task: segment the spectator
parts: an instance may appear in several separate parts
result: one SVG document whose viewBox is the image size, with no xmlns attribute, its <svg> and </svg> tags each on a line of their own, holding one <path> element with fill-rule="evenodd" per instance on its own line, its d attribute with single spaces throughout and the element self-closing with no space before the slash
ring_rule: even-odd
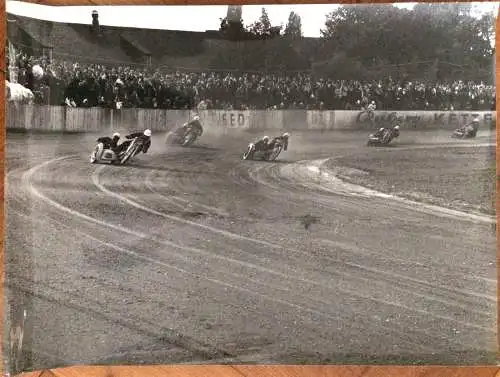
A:
<svg viewBox="0 0 500 377">
<path fill-rule="evenodd" d="M 391 80 L 367 82 L 336 80 L 315 77 L 307 73 L 298 73 L 290 75 L 281 75 L 258 73 L 183 72 L 155 69 L 141 69 L 119 65 L 107 66 L 100 64 L 83 64 L 30 56 L 21 52 L 16 57 L 18 72 L 18 82 L 35 92 L 38 103 L 57 105 L 73 103 L 78 107 L 116 107 L 118 103 L 124 108 L 188 109 L 201 102 L 201 107 L 208 109 L 334 109 L 365 109 L 373 100 L 378 110 L 490 110 L 495 102 L 495 87 L 481 83 L 461 82 L 428 84 L 421 82 L 398 82 Z M 45 73 L 43 79 L 38 81 L 33 78 L 31 67 L 36 64 L 41 65 Z"/>
</svg>

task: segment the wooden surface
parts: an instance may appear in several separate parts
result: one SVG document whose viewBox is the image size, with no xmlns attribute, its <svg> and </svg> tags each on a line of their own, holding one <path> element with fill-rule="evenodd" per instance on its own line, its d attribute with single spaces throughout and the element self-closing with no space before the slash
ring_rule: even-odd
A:
<svg viewBox="0 0 500 377">
<path fill-rule="evenodd" d="M 79 366 L 18 374 L 19 377 L 150 377 L 160 376 L 181 377 L 324 377 L 440 377 L 450 376 L 500 377 L 500 367 L 493 366 L 487 367 L 436 367 L 428 366 L 424 367 L 382 366 L 302 366 L 280 365 L 214 365 L 182 366 Z M 199 4 L 292 4 L 300 2 L 291 0 L 266 1 L 258 0 L 245 1 L 241 0 L 212 1 L 206 0 L 147 0 L 141 1 L 133 0 L 23 0 L 28 2 L 46 5 L 161 5 L 174 4 L 178 5 Z M 0 112 L 1 133 L 0 160 L 0 173 L 4 176 L 5 121 L 5 106 Z M 388 1 L 370 0 L 346 1 L 304 0 L 299 3 L 317 4 L 324 3 L 380 3 Z M 1 1 L 1 14 L 4 27 L 0 31 L 1 43 L 5 46 L 6 23 L 5 18 L 5 1 Z M 3 250 L 4 242 L 4 227 L 0 232 L 1 245 L 0 254 L 1 266 L 4 262 Z M 2 65 L 2 72 L 5 73 L 5 49 L 1 49 L 0 61 Z M 497 233 L 497 267 L 500 261 L 500 238 Z M 3 179 L 0 183 L 0 198 L 4 204 L 4 184 Z M 496 77 L 499 77 L 500 66 L 498 56 L 496 62 Z M 0 93 L 0 100 L 5 101 L 5 88 L 1 88 Z M 4 205 L 0 209 L 0 218 L 4 221 Z M 3 290 L 0 296 L 0 306 L 4 308 Z M 497 171 L 500 164 L 500 155 L 496 153 Z M 4 271 L 2 267 L 0 274 L 3 287 L 4 281 Z M 0 356 L 3 356 L 3 342 L 0 342 Z M 500 206 L 497 199 L 497 219 L 499 218 Z M 496 49 L 500 46 L 499 38 L 497 34 Z M 498 147 L 500 139 L 498 132 L 496 138 Z M 1 82 L 1 86 L 5 85 L 5 77 Z M 3 309 L 0 313 L 2 321 L 4 313 Z M 497 17 L 497 31 L 500 24 Z M 497 186 L 500 177 L 497 172 Z M 498 317 L 500 318 L 500 311 L 497 306 Z M 449 2 L 452 0 L 442 0 L 439 2 Z M 497 114 L 500 109 L 497 104 Z M 499 90 L 497 86 L 497 99 Z"/>
<path fill-rule="evenodd" d="M 4 290 L 3 290 L 5 279 L 4 263 L 5 227 L 5 207 L 4 209 L 5 199 L 4 181 L 3 178 L 0 182 L 0 200 L 1 198 L 0 213 L 1 222 L 0 231 L 0 278 L 2 286 L 2 289 L 0 293 L 0 306 L 2 309 L 0 312 L 0 320 L 2 325 L 0 328 L 2 331 L 2 339 L 4 339 L 5 320 L 4 319 Z M 4 162 L 5 150 L 5 106 L 2 106 L 0 113 L 0 125 L 1 129 L 0 136 L 1 140 L 0 145 L 0 176 L 5 177 L 5 166 Z M 0 102 L 4 103 L 5 99 L 5 80 L 8 79 L 5 74 L 5 48 L 2 48 L 0 54 L 1 71 L 4 77 L 0 80 L 1 84 L 4 88 L 0 88 Z M 3 47 L 6 43 L 6 19 L 5 15 L 6 7 L 5 0 L 0 5 L 1 18 L 4 26 L 0 32 L 0 42 Z M 0 344 L 0 356 L 3 364 L 4 359 L 4 355 L 3 348 L 4 344 L 3 340 Z"/>
<path fill-rule="evenodd" d="M 205 366 L 146 366 L 86 367 L 77 367 L 54 369 L 47 371 L 21 374 L 19 377 L 143 377 L 158 377 L 162 376 L 175 377 L 443 377 L 447 376 L 460 377 L 499 377 L 500 373 L 498 367 L 455 367 L 451 368 L 443 367 L 401 367 L 341 366 L 277 366 L 273 365 L 265 366 L 219 366 L 215 365 Z"/>
</svg>

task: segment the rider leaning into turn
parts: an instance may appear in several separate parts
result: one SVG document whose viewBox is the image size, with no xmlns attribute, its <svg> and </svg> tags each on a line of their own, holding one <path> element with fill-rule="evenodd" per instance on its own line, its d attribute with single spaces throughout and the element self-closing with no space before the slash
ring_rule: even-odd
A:
<svg viewBox="0 0 500 377">
<path fill-rule="evenodd" d="M 275 143 L 279 140 L 283 141 L 284 147 L 285 152 L 288 148 L 288 144 L 289 134 L 285 132 L 281 135 L 276 137 L 274 137 L 271 141 L 268 135 L 264 136 L 252 143 L 253 147 L 253 149 L 250 156 L 249 157 L 253 156 L 254 153 L 260 151 L 264 151 L 268 150 L 273 147 Z"/>
<path fill-rule="evenodd" d="M 397 126 L 394 126 L 392 130 L 393 134 L 394 139 L 395 138 L 399 137 L 400 133 L 400 129 L 399 125 L 395 125 Z"/>
<path fill-rule="evenodd" d="M 477 133 L 479 126 L 479 119 L 477 118 L 475 118 L 471 123 L 463 127 L 463 133 L 469 136 L 475 136 Z"/>
<path fill-rule="evenodd" d="M 289 135 L 290 137 L 289 133 L 285 132 L 279 136 L 275 137 L 267 144 L 267 148 L 272 149 L 270 148 L 274 148 L 274 144 L 279 141 L 283 142 L 283 150 L 286 151 L 288 147 Z"/>
<path fill-rule="evenodd" d="M 192 120 L 186 123 L 182 126 L 183 131 L 186 132 L 189 128 L 193 128 L 197 130 L 200 136 L 203 132 L 203 128 L 200 121 L 200 117 L 197 115 L 195 116 L 194 116 Z"/>
<path fill-rule="evenodd" d="M 267 150 L 269 144 L 269 140 L 270 140 L 269 136 L 264 136 L 262 137 L 253 143 L 254 148 L 254 152 L 258 151 Z"/>
<path fill-rule="evenodd" d="M 397 125 L 392 128 L 393 137 L 395 138 L 399 137 L 400 133 L 400 129 L 399 125 Z M 386 128 L 382 127 L 373 135 L 378 138 L 383 137 Z"/>
<path fill-rule="evenodd" d="M 126 140 L 122 143 L 114 148 L 115 153 L 119 154 L 120 153 L 127 149 L 134 138 L 139 138 L 144 140 L 144 142 L 142 150 L 143 153 L 147 153 L 151 145 L 151 130 L 147 129 L 143 132 L 136 132 L 129 134 L 125 136 Z"/>
<path fill-rule="evenodd" d="M 120 138 L 120 134 L 117 132 L 115 132 L 112 136 L 112 138 L 106 137 L 108 136 L 99 138 L 98 137 L 97 142 L 99 142 L 104 143 L 105 147 L 105 148 L 109 148 L 113 150 L 117 148 L 118 142 Z"/>
</svg>

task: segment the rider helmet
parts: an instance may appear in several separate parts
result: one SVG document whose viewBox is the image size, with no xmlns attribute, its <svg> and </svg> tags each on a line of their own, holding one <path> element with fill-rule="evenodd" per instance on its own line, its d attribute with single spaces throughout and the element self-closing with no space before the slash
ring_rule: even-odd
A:
<svg viewBox="0 0 500 377">
<path fill-rule="evenodd" d="M 201 118 L 197 115 L 193 117 L 193 121 L 199 121 L 200 119 Z"/>
<path fill-rule="evenodd" d="M 397 125 L 393 128 L 396 130 L 399 130 L 399 125 Z"/>
<path fill-rule="evenodd" d="M 120 133 L 116 132 L 113 134 L 113 138 L 116 137 L 120 137 Z"/>
<path fill-rule="evenodd" d="M 282 134 L 282 137 L 285 138 L 289 138 L 290 134 L 289 136 L 289 133 L 286 132 Z"/>
<path fill-rule="evenodd" d="M 477 118 L 476 117 L 473 121 L 473 123 L 479 123 L 479 119 Z"/>
<path fill-rule="evenodd" d="M 384 131 L 384 128 L 383 127 L 379 129 L 379 133 L 380 132 Z"/>
<path fill-rule="evenodd" d="M 269 137 L 268 136 L 264 136 L 262 139 L 262 140 L 267 142 L 268 140 L 269 142 Z"/>
<path fill-rule="evenodd" d="M 146 129 L 144 132 L 144 135 L 148 137 L 152 136 L 150 135 L 152 134 L 150 129 Z"/>
</svg>

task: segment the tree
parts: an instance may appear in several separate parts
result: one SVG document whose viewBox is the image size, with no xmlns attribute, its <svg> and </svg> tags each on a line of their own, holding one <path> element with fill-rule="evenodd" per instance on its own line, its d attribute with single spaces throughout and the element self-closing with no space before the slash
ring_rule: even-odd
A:
<svg viewBox="0 0 500 377">
<path fill-rule="evenodd" d="M 429 68 L 438 61 L 438 70 L 437 75 L 438 79 L 452 79 L 453 71 L 462 73 L 466 70 L 472 74 L 481 70 L 490 69 L 492 59 L 491 34 L 493 22 L 486 17 L 479 19 L 472 17 L 470 4 L 417 4 L 413 10 L 400 9 L 390 5 L 350 5 L 340 7 L 326 17 L 325 28 L 321 31 L 322 55 L 318 57 L 325 62 L 331 60 L 331 64 L 323 65 L 332 71 L 344 71 L 343 64 L 360 64 L 361 70 L 374 75 L 380 68 L 380 74 L 388 69 L 397 70 L 402 74 L 420 77 L 423 69 Z"/>
<path fill-rule="evenodd" d="M 301 37 L 302 37 L 302 30 L 301 19 L 299 15 L 292 11 L 291 11 L 288 18 L 288 22 L 285 28 L 284 33 L 285 36 L 292 39 L 297 39 Z"/>
<path fill-rule="evenodd" d="M 221 20 L 220 28 L 219 30 L 225 38 L 235 41 L 240 40 L 246 39 L 246 35 L 247 33 L 243 25 L 243 19 L 228 21 L 227 17 L 226 17 Z"/>
<path fill-rule="evenodd" d="M 224 25 L 220 26 L 229 40 L 244 42 L 232 44 L 215 56 L 210 63 L 211 67 L 215 68 L 238 69 L 283 71 L 284 70 L 300 70 L 310 68 L 309 56 L 300 52 L 296 47 L 297 43 L 290 43 L 289 38 L 281 38 L 281 34 L 282 26 L 273 26 L 265 8 L 262 8 L 262 12 L 260 18 L 243 30 L 239 29 L 239 37 L 235 39 L 229 31 L 231 22 L 223 19 Z M 301 24 L 299 15 L 291 14 L 289 19 L 288 34 L 298 39 L 301 35 Z"/>
<path fill-rule="evenodd" d="M 479 37 L 488 42 L 489 45 L 493 47 L 495 43 L 495 17 L 493 12 L 482 15 L 478 22 L 479 33 Z"/>
<path fill-rule="evenodd" d="M 259 40 L 272 39 L 280 36 L 281 32 L 282 26 L 272 26 L 269 17 L 265 8 L 262 8 L 262 13 L 259 19 L 252 24 L 245 27 L 243 26 L 243 22 L 242 18 L 236 19 L 233 17 L 230 21 L 227 16 L 221 20 L 220 28 L 219 31 L 228 39 L 233 41 L 254 40 Z"/>
<path fill-rule="evenodd" d="M 259 19 L 252 24 L 247 27 L 247 31 L 253 36 L 253 39 L 271 39 L 280 36 L 281 32 L 282 26 L 272 26 L 269 17 L 265 8 L 263 6 L 261 15 Z"/>
</svg>

